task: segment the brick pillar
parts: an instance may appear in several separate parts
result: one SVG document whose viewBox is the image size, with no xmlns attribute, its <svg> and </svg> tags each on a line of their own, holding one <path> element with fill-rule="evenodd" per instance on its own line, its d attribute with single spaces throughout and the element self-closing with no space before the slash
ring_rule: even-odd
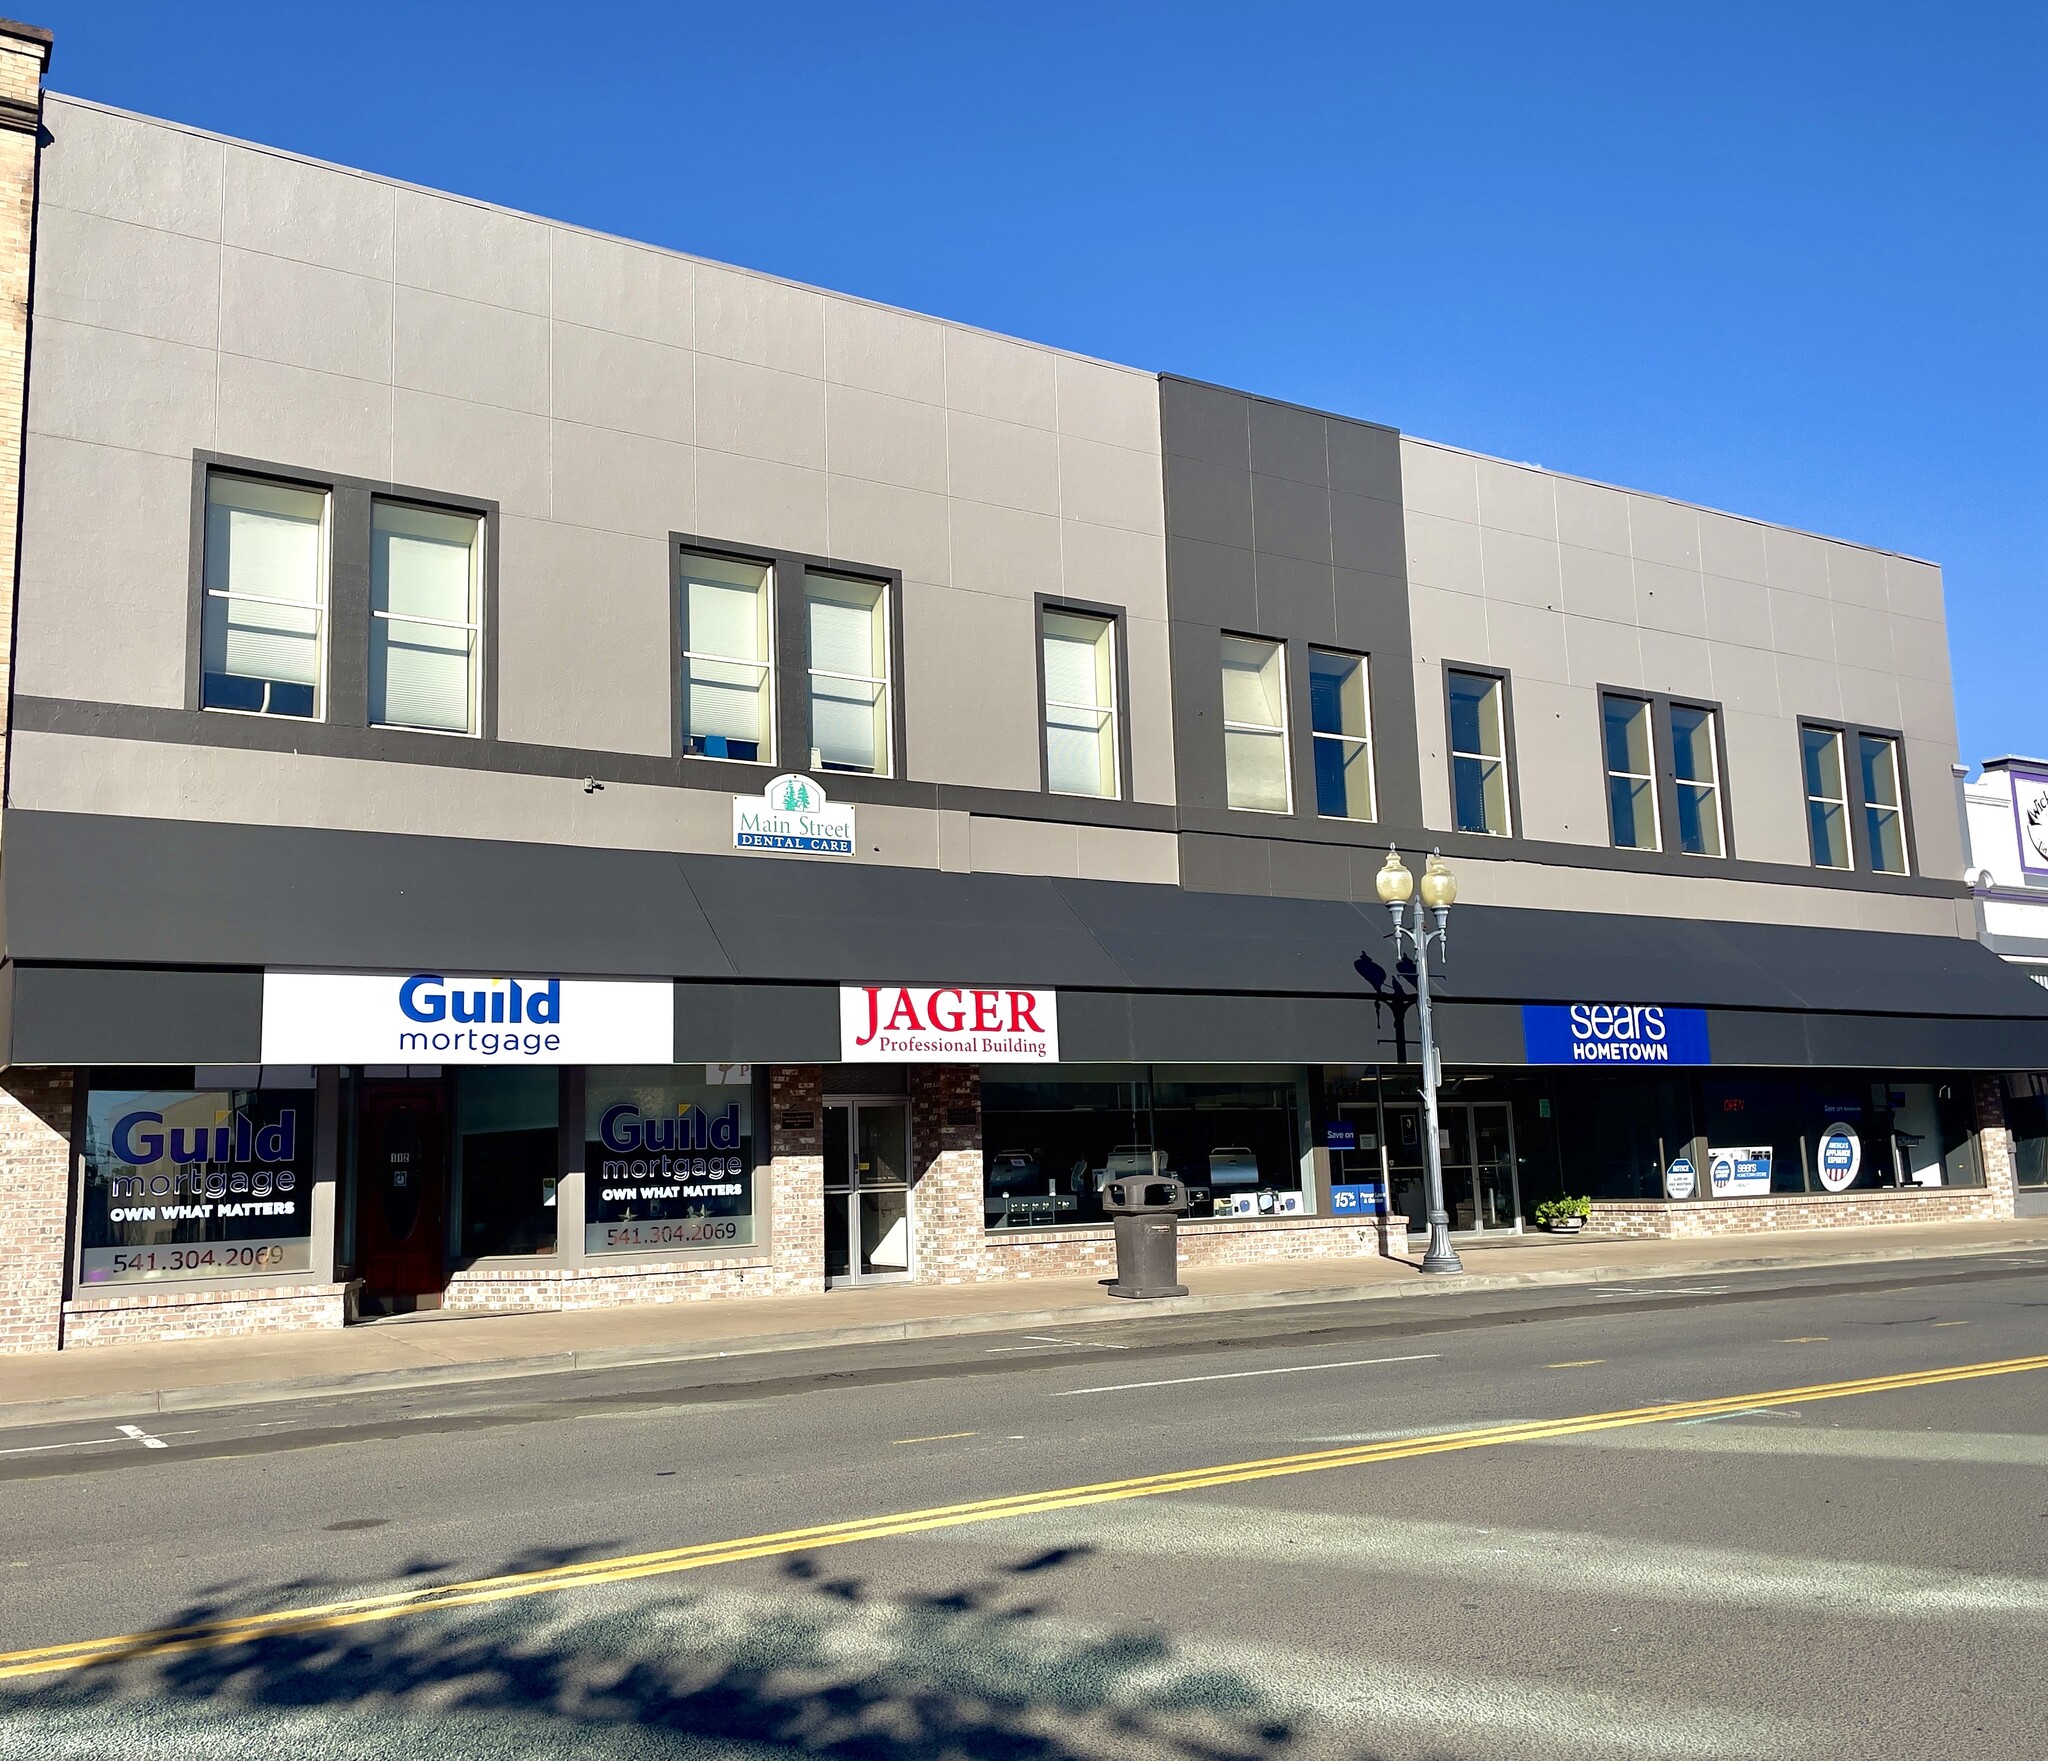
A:
<svg viewBox="0 0 2048 1761">
<path fill-rule="evenodd" d="M 11 720 L 20 499 L 31 290 L 30 276 L 39 151 L 41 87 L 52 41 L 48 31 L 0 19 L 0 559 L 0 700 L 0 772 L 5 770 Z M 0 1266 L 0 1280 L 10 1275 Z"/>
<path fill-rule="evenodd" d="M 916 1281 L 951 1285 L 985 1278 L 979 1070 L 971 1066 L 917 1066 L 910 1071 L 912 1184 L 910 1203 L 914 1243 L 913 1264 Z"/>
<path fill-rule="evenodd" d="M 824 1289 L 824 1263 L 822 1070 L 817 1066 L 775 1066 L 770 1074 L 770 1099 L 772 1284 L 778 1292 L 815 1292 Z"/>
<path fill-rule="evenodd" d="M 66 1223 L 70 1187 L 73 1075 L 69 1070 L 13 1070 L 0 1077 L 0 1353 L 55 1351 L 61 1343 Z"/>
<path fill-rule="evenodd" d="M 2009 1216 L 2016 1214 L 2016 1157 L 2013 1137 L 2006 1121 L 2002 1078 L 1993 1075 L 1974 1078 L 1978 1154 L 1983 1171 L 1987 1197 L 1994 1215 Z"/>
</svg>

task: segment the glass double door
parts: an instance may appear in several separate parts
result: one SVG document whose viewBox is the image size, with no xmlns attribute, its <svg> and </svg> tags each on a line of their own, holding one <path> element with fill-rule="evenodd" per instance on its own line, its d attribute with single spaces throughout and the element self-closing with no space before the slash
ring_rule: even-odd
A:
<svg viewBox="0 0 2048 1761">
<path fill-rule="evenodd" d="M 1444 1139 L 1441 1158 L 1445 1205 L 1453 1231 L 1515 1229 L 1519 1222 L 1519 1200 L 1511 1107 L 1506 1102 L 1439 1102 L 1439 1123 Z M 1417 1233 L 1427 1227 L 1427 1206 L 1423 1156 L 1423 1111 L 1419 1105 L 1386 1108 L 1388 1175 L 1391 1212 L 1406 1215 Z"/>
<path fill-rule="evenodd" d="M 908 1104 L 903 1100 L 883 1101 L 827 1101 L 824 1105 L 824 1261 L 828 1286 L 907 1279 L 910 1273 Z"/>
</svg>

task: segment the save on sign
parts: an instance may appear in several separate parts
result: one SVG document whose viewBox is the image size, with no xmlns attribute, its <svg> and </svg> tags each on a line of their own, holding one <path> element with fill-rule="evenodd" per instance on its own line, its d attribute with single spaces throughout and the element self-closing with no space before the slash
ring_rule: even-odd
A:
<svg viewBox="0 0 2048 1761">
<path fill-rule="evenodd" d="M 966 986 L 919 987 L 884 985 L 840 987 L 841 1056 L 844 1061 L 935 1063 L 989 1060 L 1050 1063 L 1059 1060 L 1057 994 L 1052 990 Z"/>
</svg>

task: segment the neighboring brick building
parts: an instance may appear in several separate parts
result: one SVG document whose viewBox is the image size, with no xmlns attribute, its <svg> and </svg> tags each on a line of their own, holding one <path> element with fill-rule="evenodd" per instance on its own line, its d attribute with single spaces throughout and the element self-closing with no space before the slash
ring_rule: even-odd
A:
<svg viewBox="0 0 2048 1761">
<path fill-rule="evenodd" d="M 1463 887 L 1439 984 L 1443 1152 L 1455 1229 L 1518 1229 L 1545 1195 L 1590 1192 L 1616 1229 L 1684 1233 L 2008 1214 L 2015 1167 L 2000 1078 L 2048 1068 L 2048 996 L 1979 945 L 1962 864 L 1941 573 L 1931 564 L 1421 441 L 1384 426 L 1104 363 L 40 91 L 46 35 L 0 25 L 2 521 L 13 535 L 0 844 L 0 1350 L 344 1323 L 356 1305 L 506 1309 L 699 1300 L 905 1278 L 944 1283 L 1108 1272 L 1107 1180 L 1170 1169 L 1196 1193 L 1183 1251 L 1192 1266 L 1374 1251 L 1418 1211 L 1424 1144 L 1411 977 L 1393 957 L 1374 883 L 1389 846 L 1444 853 Z"/>
</svg>

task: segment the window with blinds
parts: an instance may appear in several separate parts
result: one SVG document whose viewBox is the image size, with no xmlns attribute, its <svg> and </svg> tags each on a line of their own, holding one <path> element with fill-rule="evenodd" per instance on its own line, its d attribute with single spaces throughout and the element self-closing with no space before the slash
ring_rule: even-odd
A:
<svg viewBox="0 0 2048 1761">
<path fill-rule="evenodd" d="M 1043 614 L 1044 721 L 1047 786 L 1052 793 L 1110 798 L 1120 795 L 1116 689 L 1115 622 L 1107 617 L 1047 609 Z"/>
<path fill-rule="evenodd" d="M 482 562 L 481 523 L 479 516 L 378 499 L 373 505 L 369 719 L 372 725 L 459 734 L 477 733 Z"/>
<path fill-rule="evenodd" d="M 750 762 L 773 762 L 772 663 L 771 631 L 772 569 L 766 565 L 685 552 L 681 560 L 682 688 L 682 747 L 686 754 Z"/>
<path fill-rule="evenodd" d="M 892 774 L 890 707 L 888 596 L 883 583 L 813 572 L 806 574 L 806 592 L 811 760 L 812 768 L 886 776 Z"/>
<path fill-rule="evenodd" d="M 1285 814 L 1290 811 L 1283 645 L 1277 642 L 1228 635 L 1222 639 L 1222 681 L 1227 805 L 1232 809 Z"/>
<path fill-rule="evenodd" d="M 201 703 L 207 709 L 310 719 L 321 717 L 326 628 L 328 496 L 327 492 L 216 473 L 208 477 L 203 568 Z"/>
</svg>

